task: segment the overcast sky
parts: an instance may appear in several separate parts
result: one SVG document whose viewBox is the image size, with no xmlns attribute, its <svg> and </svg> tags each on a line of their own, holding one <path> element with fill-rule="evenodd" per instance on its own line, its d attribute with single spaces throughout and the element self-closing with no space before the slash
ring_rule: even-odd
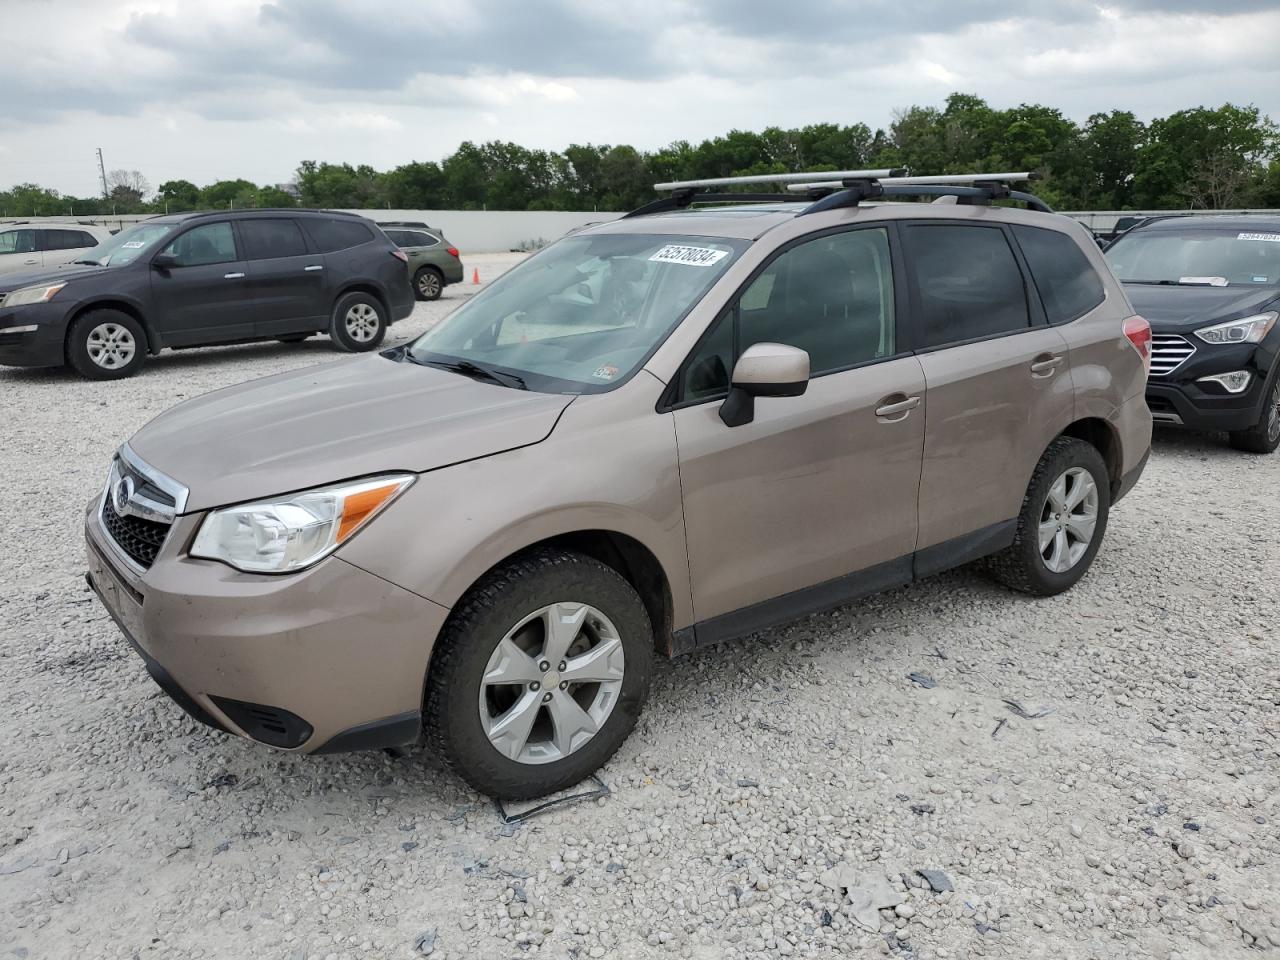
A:
<svg viewBox="0 0 1280 960">
<path fill-rule="evenodd" d="M 1031 101 L 1054 105 L 1076 120 L 1113 108 L 1129 108 L 1145 119 L 1194 105 L 1254 104 L 1280 121 L 1280 0 L 1120 0 L 1102 5 L 1076 0 L 875 0 L 863 3 L 817 0 L 424 0 L 381 3 L 368 0 L 0 0 L 6 78 L 0 96 L 0 188 L 30 180 L 76 196 L 97 192 L 96 147 L 102 146 L 108 168 L 139 168 L 154 186 L 178 176 L 202 184 L 242 176 L 263 184 L 290 180 L 300 159 L 367 163 L 381 170 L 413 159 L 440 160 L 464 140 L 504 139 L 556 150 L 574 142 L 619 143 L 654 149 L 678 138 L 695 141 L 733 129 L 831 122 L 887 126 L 896 107 L 940 103 L 952 90 L 976 93 L 998 108 Z"/>
</svg>

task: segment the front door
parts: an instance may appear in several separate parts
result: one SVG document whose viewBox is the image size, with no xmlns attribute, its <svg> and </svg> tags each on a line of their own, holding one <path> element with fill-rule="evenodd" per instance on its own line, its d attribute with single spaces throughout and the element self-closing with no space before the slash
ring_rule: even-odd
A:
<svg viewBox="0 0 1280 960">
<path fill-rule="evenodd" d="M 238 250 L 232 225 L 228 220 L 201 224 L 181 233 L 160 252 L 174 258 L 172 265 L 152 270 L 153 320 L 164 345 L 171 347 L 225 342 L 249 338 L 253 335 L 253 315 L 246 282 L 246 265 Z"/>
<path fill-rule="evenodd" d="M 887 229 L 875 227 L 826 234 L 791 246 L 769 263 L 716 323 L 682 369 L 674 406 L 695 616 L 702 622 L 743 611 L 725 620 L 749 629 L 840 601 L 860 591 L 859 574 L 868 590 L 909 579 L 911 555 L 915 547 L 917 499 L 925 424 L 924 378 L 919 361 L 900 347 Z M 803 397 L 756 399 L 754 421 L 731 429 L 718 416 L 736 356 L 755 342 L 781 342 L 809 352 L 812 378 Z M 784 598 L 754 612 L 743 609 L 773 598 Z"/>
<path fill-rule="evenodd" d="M 975 550 L 997 534 L 1013 532 L 1002 527 L 1017 517 L 1035 465 L 1058 431 L 1070 421 L 1074 400 L 1067 344 L 1057 330 L 1047 325 L 1027 295 L 1028 283 L 1000 224 L 908 223 L 901 227 L 918 327 L 916 332 L 929 400 L 920 493 L 920 549 L 972 537 Z"/>
</svg>

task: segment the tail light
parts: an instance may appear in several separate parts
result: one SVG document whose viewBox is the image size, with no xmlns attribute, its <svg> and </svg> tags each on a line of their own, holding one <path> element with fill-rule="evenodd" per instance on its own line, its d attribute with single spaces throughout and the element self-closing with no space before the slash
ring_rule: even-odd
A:
<svg viewBox="0 0 1280 960">
<path fill-rule="evenodd" d="M 459 258 L 460 254 L 458 248 L 454 247 L 447 247 L 447 253 L 455 258 Z"/>
<path fill-rule="evenodd" d="M 1133 315 L 1125 319 L 1123 327 L 1124 334 L 1139 354 L 1143 361 L 1145 369 L 1149 375 L 1152 358 L 1152 332 L 1149 322 L 1140 315 Z"/>
<path fill-rule="evenodd" d="M 409 260 L 408 255 L 401 249 L 395 249 L 390 251 L 390 254 L 394 257 L 400 260 L 406 264 L 408 264 Z"/>
</svg>

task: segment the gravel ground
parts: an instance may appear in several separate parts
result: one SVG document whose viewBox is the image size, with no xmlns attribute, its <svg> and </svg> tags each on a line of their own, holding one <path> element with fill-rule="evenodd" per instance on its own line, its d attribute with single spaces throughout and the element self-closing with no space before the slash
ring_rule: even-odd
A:
<svg viewBox="0 0 1280 960">
<path fill-rule="evenodd" d="M 613 794 L 510 824 L 424 752 L 311 758 L 285 755 L 200 728 L 161 694 L 82 582 L 81 506 L 101 485 L 112 449 L 149 418 L 179 400 L 226 384 L 333 358 L 324 339 L 296 346 L 259 345 L 164 354 L 135 381 L 90 385 L 62 372 L 0 370 L 3 504 L 0 508 L 0 957 L 455 958 L 756 957 L 899 953 L 906 957 L 1221 957 L 1280 948 L 1280 633 L 1280 541 L 1271 530 L 1280 459 L 1242 456 L 1213 438 L 1159 433 L 1146 478 L 1116 513 L 1094 571 L 1067 596 L 1034 602 L 962 570 L 657 668 L 651 703 L 634 735 L 602 773 Z M 419 332 L 476 288 L 466 284 L 394 328 L 396 341 Z M 518 257 L 468 257 L 489 280 Z"/>
</svg>

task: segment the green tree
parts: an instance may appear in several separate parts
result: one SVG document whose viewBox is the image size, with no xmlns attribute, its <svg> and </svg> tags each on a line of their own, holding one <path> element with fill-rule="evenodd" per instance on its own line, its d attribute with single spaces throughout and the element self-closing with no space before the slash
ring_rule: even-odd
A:
<svg viewBox="0 0 1280 960">
<path fill-rule="evenodd" d="M 179 179 L 167 181 L 161 184 L 156 194 L 156 207 L 161 211 L 179 212 L 195 210 L 199 208 L 201 201 L 200 189 L 193 183 L 186 180 Z"/>
<path fill-rule="evenodd" d="M 1134 178 L 1139 164 L 1139 153 L 1147 139 L 1146 127 L 1129 111 L 1114 110 L 1108 113 L 1097 113 L 1088 118 L 1082 134 L 1082 142 L 1087 184 L 1083 201 L 1086 206 L 1119 210 L 1132 208 L 1134 199 Z"/>
<path fill-rule="evenodd" d="M 1180 111 L 1168 117 L 1152 121 L 1148 139 L 1140 151 L 1134 187 L 1140 206 L 1156 208 L 1187 206 L 1212 209 L 1231 208 L 1242 200 L 1261 168 L 1277 157 L 1278 137 L 1276 125 L 1252 106 L 1244 107 L 1226 104 L 1216 109 L 1201 107 Z"/>
</svg>

